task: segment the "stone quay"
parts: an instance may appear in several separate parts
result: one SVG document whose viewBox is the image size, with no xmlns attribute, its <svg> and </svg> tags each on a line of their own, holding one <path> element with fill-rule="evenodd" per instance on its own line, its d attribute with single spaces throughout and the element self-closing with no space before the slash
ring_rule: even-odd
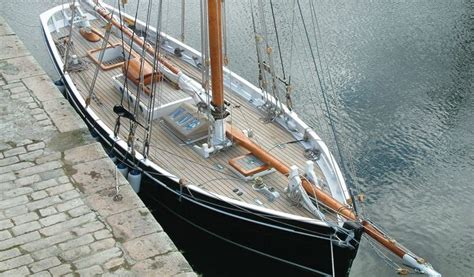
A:
<svg viewBox="0 0 474 277">
<path fill-rule="evenodd" d="M 122 175 L 117 173 L 115 166 L 102 147 L 90 134 L 88 128 L 4 20 L 0 16 L 0 276 L 95 276 L 196 276 L 191 267 Z M 123 198 L 119 201 L 113 201 L 117 186 Z"/>
</svg>

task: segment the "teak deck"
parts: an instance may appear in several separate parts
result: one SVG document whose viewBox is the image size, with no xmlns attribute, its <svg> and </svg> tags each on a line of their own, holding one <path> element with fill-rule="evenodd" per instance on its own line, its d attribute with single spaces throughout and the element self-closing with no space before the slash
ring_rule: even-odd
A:
<svg viewBox="0 0 474 277">
<path fill-rule="evenodd" d="M 265 207 L 292 214 L 313 218 L 312 214 L 299 205 L 295 206 L 285 195 L 284 190 L 288 184 L 288 178 L 277 172 L 272 173 L 263 177 L 264 183 L 275 188 L 280 193 L 280 197 L 273 202 L 268 201 L 266 197 L 252 188 L 252 182 L 246 182 L 235 174 L 228 163 L 231 159 L 248 153 L 244 148 L 235 145 L 216 154 L 207 159 L 202 158 L 190 145 L 185 145 L 161 126 L 159 120 L 154 120 L 150 144 L 150 152 L 149 159 L 176 176 L 200 187 L 210 192 L 258 205 L 257 198 Z M 289 165 L 296 165 L 302 170 L 306 161 L 303 147 L 298 143 L 286 144 L 281 147 L 277 145 L 295 140 L 288 132 L 275 123 L 264 122 L 265 115 L 238 96 L 226 91 L 225 98 L 230 104 L 231 116 L 227 117 L 228 122 L 241 129 L 252 129 L 254 134 L 252 138 L 263 148 Z M 91 101 L 90 106 L 99 117 L 113 130 L 115 125 L 116 115 L 111 108 L 120 103 L 121 97 L 114 85 L 111 77 L 122 73 L 121 67 L 105 71 L 100 70 L 95 87 L 95 99 Z M 88 68 L 80 72 L 69 72 L 84 100 L 88 96 L 90 84 L 97 66 L 87 55 L 87 51 L 96 48 L 101 48 L 103 41 L 94 43 L 86 40 L 80 35 L 78 29 L 74 27 L 72 40 L 74 44 L 75 55 L 89 62 Z M 184 98 L 189 97 L 189 95 L 175 88 L 166 81 L 160 81 L 157 87 L 156 105 L 161 105 Z M 178 58 L 170 54 L 168 58 L 177 66 L 193 78 L 200 79 L 201 75 L 200 71 Z M 128 120 L 123 118 L 120 134 L 121 138 L 128 138 Z M 55 40 L 68 34 L 69 30 L 66 28 L 52 34 Z M 136 133 L 136 138 L 142 141 L 144 137 L 144 128 L 138 127 Z M 121 43 L 119 36 L 111 34 L 109 41 L 112 44 Z M 104 33 L 103 23 L 96 20 L 93 26 Z M 315 173 L 324 181 L 324 176 L 315 163 Z M 243 194 L 239 196 L 234 192 L 237 187 Z M 136 150 L 141 151 L 139 141 Z"/>
</svg>

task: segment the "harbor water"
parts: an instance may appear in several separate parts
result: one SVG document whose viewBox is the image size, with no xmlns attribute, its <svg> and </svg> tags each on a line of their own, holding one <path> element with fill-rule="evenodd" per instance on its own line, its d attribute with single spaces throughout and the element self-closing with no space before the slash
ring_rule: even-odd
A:
<svg viewBox="0 0 474 277">
<path fill-rule="evenodd" d="M 275 20 L 278 30 L 285 73 L 292 76 L 294 108 L 308 123 L 318 131 L 334 152 L 338 154 L 329 123 L 329 115 L 335 128 L 345 174 L 356 191 L 366 196 L 366 201 L 360 208 L 361 212 L 410 249 L 430 262 L 445 276 L 472 276 L 474 272 L 474 219 L 472 211 L 474 200 L 474 127 L 473 64 L 474 56 L 472 43 L 474 10 L 470 1 L 462 0 L 385 0 L 379 1 L 365 0 L 351 1 L 307 0 L 293 1 L 273 0 Z M 258 76 L 249 1 L 226 1 L 226 42 L 230 68 L 255 84 Z M 39 23 L 39 14 L 63 1 L 29 0 L 0 0 L 0 13 L 6 20 L 53 79 L 57 78 L 44 43 Z M 220 246 L 223 252 L 216 253 L 193 247 L 193 239 L 186 236 L 187 231 L 178 229 L 168 214 L 157 205 L 155 216 L 195 269 L 205 276 L 220 276 L 246 273 L 252 275 L 255 266 L 236 262 L 229 246 Z M 395 276 L 396 271 L 363 240 L 350 276 Z M 199 1 L 187 1 L 185 42 L 200 50 Z M 163 1 L 163 31 L 175 37 L 181 36 L 180 1 Z M 313 50 L 325 94 L 321 93 L 309 47 L 310 43 Z M 126 12 L 134 13 L 138 1 L 130 0 Z M 219 245 L 215 238 L 202 234 L 200 239 Z M 141 1 L 140 14 L 143 19 L 146 13 L 146 1 Z M 273 28 L 272 15 L 265 11 L 267 23 Z M 280 58 L 275 54 L 275 62 L 281 75 Z M 144 194 L 142 199 L 151 205 L 154 200 Z M 274 37 L 276 30 L 270 29 L 267 36 Z M 154 0 L 155 12 L 159 0 Z M 309 41 L 304 30 L 306 24 Z M 115 6 L 117 1 L 107 1 Z M 326 113 L 326 103 L 331 113 Z"/>
</svg>

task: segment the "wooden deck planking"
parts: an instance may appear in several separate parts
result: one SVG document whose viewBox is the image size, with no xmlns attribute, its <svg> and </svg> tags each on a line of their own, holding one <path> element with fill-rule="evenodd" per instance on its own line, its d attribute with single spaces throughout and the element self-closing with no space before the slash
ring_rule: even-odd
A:
<svg viewBox="0 0 474 277">
<path fill-rule="evenodd" d="M 155 119 L 152 135 L 152 145 L 150 151 L 150 159 L 176 176 L 184 177 L 190 182 L 215 193 L 250 203 L 255 204 L 255 199 L 259 199 L 266 207 L 285 212 L 309 217 L 313 216 L 304 209 L 293 205 L 285 196 L 283 191 L 287 184 L 287 178 L 278 173 L 273 173 L 264 177 L 265 183 L 274 187 L 282 195 L 275 202 L 271 203 L 262 195 L 251 188 L 251 184 L 240 179 L 229 169 L 228 160 L 247 153 L 245 149 L 238 147 L 232 147 L 213 156 L 206 160 L 202 158 L 189 146 L 178 145 L 178 140 L 163 130 Z M 295 140 L 292 136 L 275 123 L 264 123 L 259 119 L 264 116 L 243 99 L 228 92 L 225 98 L 233 105 L 241 105 L 240 111 L 235 110 L 232 117 L 234 125 L 242 129 L 247 129 L 245 118 L 249 121 L 254 132 L 256 141 L 265 149 L 272 149 L 271 153 L 290 165 L 295 164 L 302 170 L 305 162 L 303 155 L 303 147 L 298 144 L 288 144 L 283 148 L 273 146 L 278 144 Z M 112 130 L 115 123 L 115 116 L 112 111 L 113 106 L 120 102 L 120 97 L 113 85 L 111 77 L 121 73 L 121 68 L 108 71 L 101 71 L 97 80 L 95 92 L 102 103 L 102 108 L 95 102 L 91 102 L 91 107 Z M 84 40 L 75 29 L 73 37 L 77 54 L 82 57 L 86 57 L 86 50 L 101 47 L 101 43 L 91 43 Z M 165 82 L 161 82 L 164 102 L 169 102 L 183 98 L 184 93 L 173 88 Z M 70 73 L 83 97 L 87 96 L 88 92 L 87 85 L 77 78 L 79 73 Z M 186 67 L 186 72 L 192 73 L 196 78 L 200 78 L 200 73 L 189 65 L 170 57 L 179 67 Z M 92 63 L 87 70 L 79 74 L 84 74 L 86 80 L 91 80 L 96 66 Z M 120 136 L 123 138 L 127 137 L 127 125 L 123 120 Z M 144 132 L 143 128 L 137 128 L 136 137 L 143 137 Z M 232 190 L 238 188 L 245 193 L 239 197 Z M 121 42 L 119 38 L 111 36 L 111 43 Z M 323 177 L 319 168 L 315 168 L 316 174 Z M 217 169 L 217 163 L 223 167 L 222 172 Z"/>
</svg>

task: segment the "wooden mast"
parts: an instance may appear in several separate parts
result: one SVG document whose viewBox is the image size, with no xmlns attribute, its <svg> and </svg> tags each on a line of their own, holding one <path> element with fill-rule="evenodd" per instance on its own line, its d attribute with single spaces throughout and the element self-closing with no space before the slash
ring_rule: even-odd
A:
<svg viewBox="0 0 474 277">
<path fill-rule="evenodd" d="M 222 9 L 221 0 L 208 0 L 208 18 L 209 40 L 210 59 L 211 67 L 211 83 L 212 99 L 210 104 L 212 105 L 211 113 L 214 119 L 211 137 L 211 148 L 214 151 L 230 145 L 230 141 L 226 137 L 225 131 L 226 129 L 224 121 L 229 114 L 226 110 L 224 99 L 223 65 L 222 42 L 222 22 L 221 11 Z"/>
<path fill-rule="evenodd" d="M 211 67 L 212 104 L 215 109 L 213 115 L 215 119 L 221 119 L 225 117 L 224 95 L 223 86 L 223 66 L 222 43 L 222 30 L 221 7 L 221 0 L 208 0 L 208 14 L 209 36 L 210 59 Z"/>
</svg>

